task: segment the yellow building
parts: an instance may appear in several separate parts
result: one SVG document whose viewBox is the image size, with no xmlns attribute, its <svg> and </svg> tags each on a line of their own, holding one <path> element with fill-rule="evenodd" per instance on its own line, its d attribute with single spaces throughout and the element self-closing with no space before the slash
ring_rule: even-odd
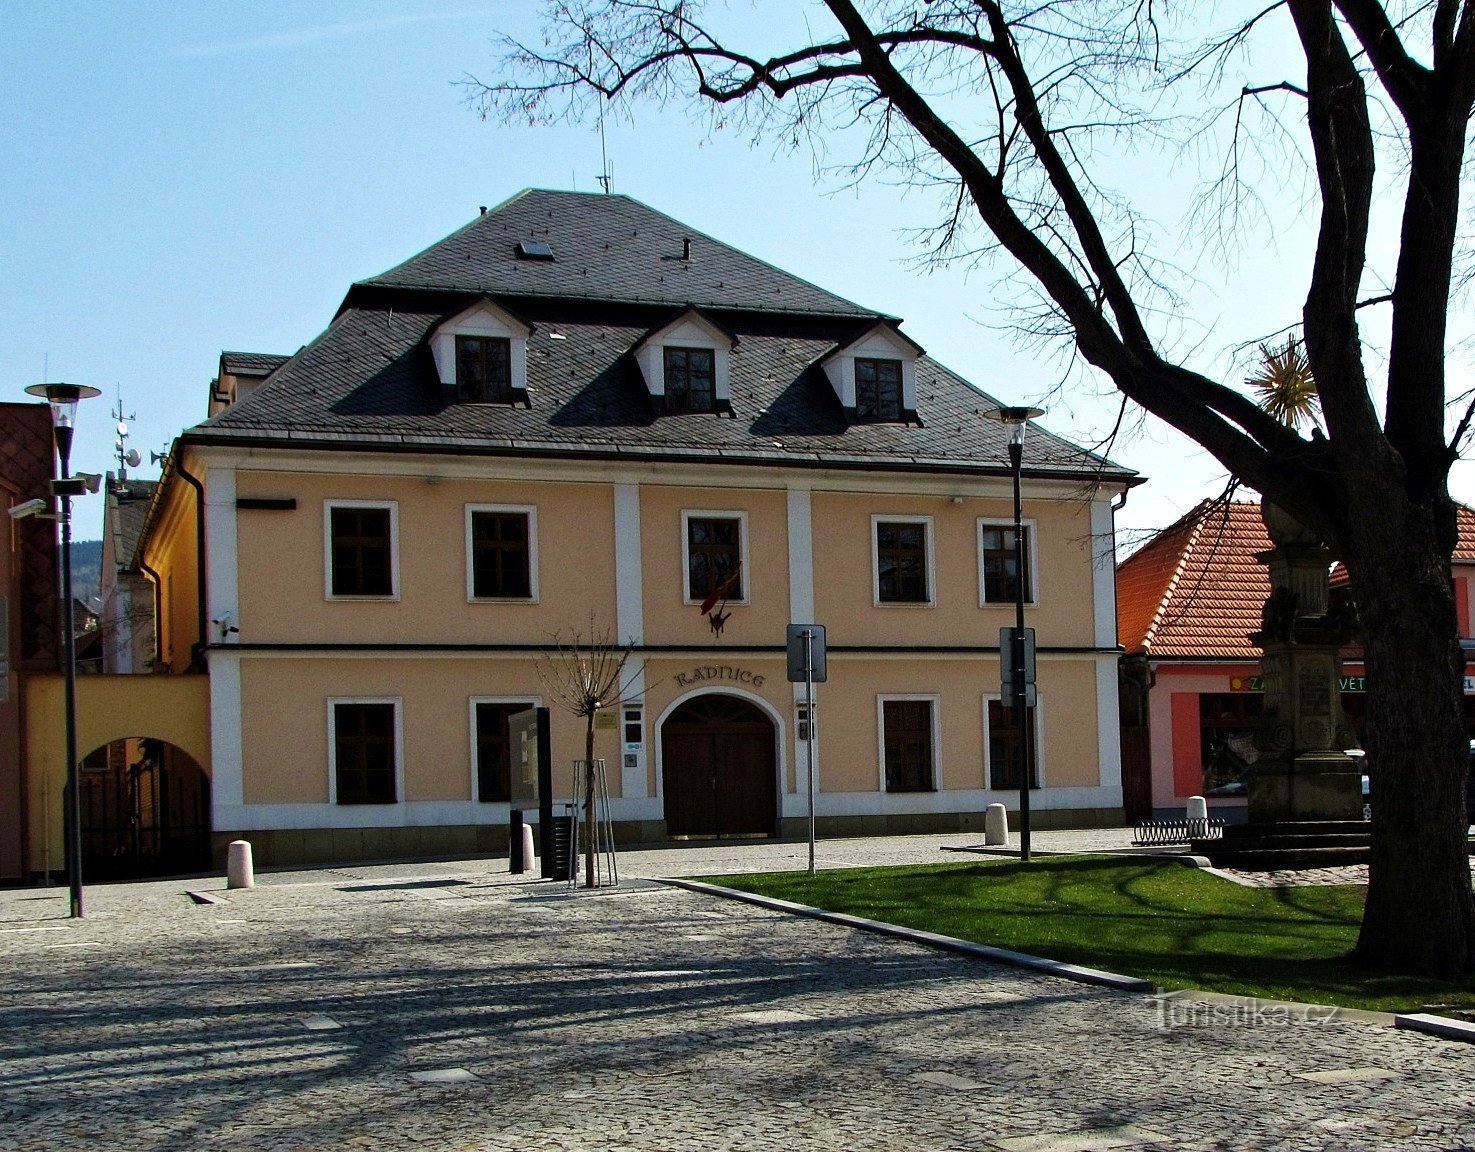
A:
<svg viewBox="0 0 1475 1152">
<path fill-rule="evenodd" d="M 159 660 L 175 670 L 209 667 L 213 828 L 217 842 L 245 834 L 268 862 L 491 850 L 506 844 L 508 774 L 506 714 L 552 700 L 537 668 L 554 635 L 607 630 L 634 648 L 631 698 L 598 724 L 596 754 L 607 760 L 616 830 L 627 838 L 798 833 L 807 813 L 802 688 L 785 679 L 785 625 L 816 622 L 828 627 L 829 681 L 817 689 L 817 810 L 821 834 L 980 827 L 987 804 L 1018 800 L 1009 710 L 999 708 L 998 628 L 1014 622 L 1013 507 L 1003 428 L 980 415 L 996 402 L 932 360 L 889 318 L 834 296 L 622 196 L 525 191 L 388 273 L 354 285 L 327 330 L 291 358 L 224 356 L 209 419 L 179 436 L 148 514 L 138 560 L 159 582 Z M 1136 477 L 1038 428 L 1025 445 L 1025 586 L 1040 656 L 1035 710 L 1035 826 L 1121 820 L 1111 504 Z M 555 788 L 567 796 L 571 761 L 583 755 L 583 720 L 554 711 Z"/>
</svg>

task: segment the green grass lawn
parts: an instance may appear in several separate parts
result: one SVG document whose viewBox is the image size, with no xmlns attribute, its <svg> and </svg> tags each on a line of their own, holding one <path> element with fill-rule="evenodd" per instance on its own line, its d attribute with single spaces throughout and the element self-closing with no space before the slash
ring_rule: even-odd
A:
<svg viewBox="0 0 1475 1152">
<path fill-rule="evenodd" d="M 1475 1006 L 1475 984 L 1460 985 L 1371 974 L 1346 959 L 1356 940 L 1365 891 L 1362 887 L 1247 888 L 1172 861 L 1102 857 L 1056 857 L 1031 862 L 1003 861 L 826 871 L 711 877 L 710 883 L 1150 980 L 1166 989 L 1198 988 L 1227 993 L 1391 1011 L 1417 1011 L 1430 1004 Z"/>
</svg>

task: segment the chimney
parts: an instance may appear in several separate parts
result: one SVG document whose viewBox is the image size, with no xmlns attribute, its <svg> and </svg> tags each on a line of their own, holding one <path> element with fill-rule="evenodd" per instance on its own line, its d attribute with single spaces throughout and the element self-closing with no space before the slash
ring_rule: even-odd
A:
<svg viewBox="0 0 1475 1152">
<path fill-rule="evenodd" d="M 683 238 L 682 243 L 683 246 L 681 259 L 688 262 L 691 258 L 691 242 L 690 238 Z"/>
</svg>

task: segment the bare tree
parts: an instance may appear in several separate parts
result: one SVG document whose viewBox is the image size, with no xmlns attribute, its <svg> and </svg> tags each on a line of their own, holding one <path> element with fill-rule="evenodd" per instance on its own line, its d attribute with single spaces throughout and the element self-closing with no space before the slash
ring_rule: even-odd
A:
<svg viewBox="0 0 1475 1152">
<path fill-rule="evenodd" d="M 566 640 L 561 631 L 551 637 L 553 647 L 542 654 L 536 665 L 538 676 L 548 694 L 562 710 L 586 720 L 584 771 L 585 887 L 596 887 L 596 834 L 594 746 L 595 717 L 599 712 L 617 708 L 626 701 L 639 673 L 645 667 L 626 673 L 633 648 L 619 646 L 611 629 L 598 630 L 591 616 L 588 633 L 571 630 Z"/>
<path fill-rule="evenodd" d="M 1458 532 L 1447 480 L 1475 411 L 1446 423 L 1445 343 L 1459 235 L 1459 195 L 1475 86 L 1475 4 L 1470 0 L 1263 0 L 1205 39 L 1202 6 L 1186 5 L 1181 19 L 1155 0 L 875 0 L 824 0 L 828 29 L 784 51 L 744 52 L 689 0 L 563 0 L 548 3 L 544 46 L 508 45 L 497 75 L 471 88 L 484 113 L 523 120 L 585 115 L 617 102 L 682 100 L 791 143 L 860 141 L 852 171 L 934 185 L 948 196 L 944 218 L 921 237 L 934 254 L 1006 257 L 1025 293 L 1018 325 L 1035 338 L 1061 337 L 1129 399 L 1207 448 L 1227 469 L 1316 532 L 1346 564 L 1361 612 L 1367 660 L 1369 748 L 1381 775 L 1369 890 L 1357 955 L 1372 967 L 1453 978 L 1472 970 L 1474 922 L 1463 813 L 1466 742 L 1460 645 L 1449 563 Z M 1243 388 L 1194 370 L 1169 349 L 1173 284 L 1151 252 L 1151 229 L 1105 181 L 1102 150 L 1110 140 L 1173 134 L 1172 98 L 1232 84 L 1215 126 L 1228 127 L 1224 162 L 1205 199 L 1221 235 L 1254 229 L 1261 194 L 1251 159 L 1270 146 L 1307 158 L 1306 207 L 1319 218 L 1300 326 L 1325 425 L 1304 435 L 1263 410 Z M 1381 279 L 1368 260 L 1378 155 L 1395 157 L 1403 203 L 1396 263 Z M 1249 85 L 1230 79 L 1231 64 L 1254 68 L 1256 42 L 1293 50 L 1296 74 Z M 1391 327 L 1384 380 L 1371 380 L 1358 310 L 1386 306 Z"/>
</svg>

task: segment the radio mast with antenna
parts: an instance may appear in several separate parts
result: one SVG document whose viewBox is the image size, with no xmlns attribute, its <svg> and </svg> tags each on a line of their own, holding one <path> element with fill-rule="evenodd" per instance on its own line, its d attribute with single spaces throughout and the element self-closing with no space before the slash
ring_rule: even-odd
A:
<svg viewBox="0 0 1475 1152">
<path fill-rule="evenodd" d="M 111 414 L 116 421 L 116 436 L 114 444 L 114 450 L 118 465 L 117 481 L 120 486 L 126 484 L 128 467 L 138 467 L 141 460 L 140 452 L 126 446 L 131 434 L 128 421 L 136 421 L 136 413 L 125 415 L 121 397 L 121 385 L 117 392 L 117 407 Z"/>
<path fill-rule="evenodd" d="M 605 128 L 605 118 L 602 106 L 598 118 L 598 126 L 601 148 L 601 173 L 597 179 L 606 195 L 610 194 L 612 176 L 608 158 Z"/>
</svg>

